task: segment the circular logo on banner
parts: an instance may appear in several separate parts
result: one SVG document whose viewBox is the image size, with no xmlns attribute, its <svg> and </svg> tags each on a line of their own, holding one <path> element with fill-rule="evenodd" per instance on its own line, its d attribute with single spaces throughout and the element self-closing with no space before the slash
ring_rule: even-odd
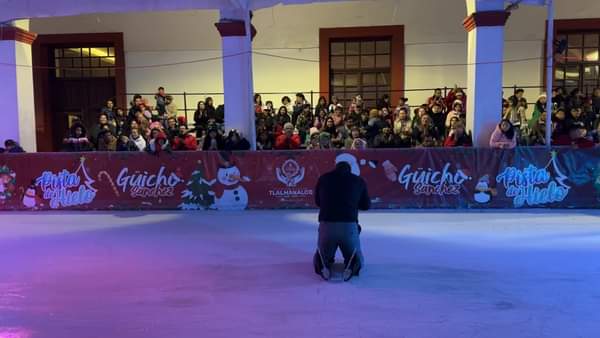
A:
<svg viewBox="0 0 600 338">
<path fill-rule="evenodd" d="M 281 169 L 284 176 L 289 179 L 296 177 L 299 173 L 300 171 L 300 167 L 298 163 L 292 159 L 288 159 L 282 164 Z"/>
</svg>

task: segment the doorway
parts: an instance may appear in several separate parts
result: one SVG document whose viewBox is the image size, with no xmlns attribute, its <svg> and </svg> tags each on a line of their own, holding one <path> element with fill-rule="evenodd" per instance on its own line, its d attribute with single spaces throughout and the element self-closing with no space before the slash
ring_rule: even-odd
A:
<svg viewBox="0 0 600 338">
<path fill-rule="evenodd" d="M 76 34 L 40 35 L 33 47 L 35 105 L 36 109 L 36 128 L 39 151 L 61 151 L 62 141 L 74 121 L 79 120 L 89 129 L 93 126 L 101 109 L 108 99 L 113 99 L 117 105 L 126 109 L 123 39 L 122 33 L 102 33 L 98 34 Z"/>
</svg>

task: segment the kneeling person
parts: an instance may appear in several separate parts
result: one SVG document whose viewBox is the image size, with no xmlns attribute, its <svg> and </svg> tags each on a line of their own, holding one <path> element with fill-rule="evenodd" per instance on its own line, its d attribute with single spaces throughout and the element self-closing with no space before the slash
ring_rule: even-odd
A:
<svg viewBox="0 0 600 338">
<path fill-rule="evenodd" d="M 318 248 L 313 260 L 315 272 L 327 281 L 330 276 L 330 270 L 334 262 L 336 250 L 339 246 L 344 257 L 345 268 L 344 275 L 344 280 L 348 280 L 353 276 L 358 275 L 364 261 L 360 247 L 358 217 L 358 210 L 368 210 L 371 206 L 365 181 L 360 177 L 352 174 L 350 165 L 346 162 L 339 162 L 334 170 L 321 176 L 318 181 L 315 191 L 315 203 L 320 208 L 319 217 L 319 227 Z"/>
</svg>

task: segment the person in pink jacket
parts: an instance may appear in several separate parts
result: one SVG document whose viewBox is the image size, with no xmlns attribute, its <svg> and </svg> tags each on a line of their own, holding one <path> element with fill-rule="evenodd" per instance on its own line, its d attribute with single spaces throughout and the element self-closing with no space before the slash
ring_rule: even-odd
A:
<svg viewBox="0 0 600 338">
<path fill-rule="evenodd" d="M 491 148 L 510 149 L 515 148 L 517 144 L 516 139 L 516 133 L 513 126 L 509 120 L 503 119 L 498 125 L 492 134 L 490 140 L 489 144 Z"/>
</svg>

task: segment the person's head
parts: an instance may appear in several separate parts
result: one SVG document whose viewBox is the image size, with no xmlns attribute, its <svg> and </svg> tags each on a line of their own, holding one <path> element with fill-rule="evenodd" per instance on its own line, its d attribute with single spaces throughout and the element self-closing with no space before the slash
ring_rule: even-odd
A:
<svg viewBox="0 0 600 338">
<path fill-rule="evenodd" d="M 545 105 L 547 102 L 547 98 L 545 94 L 541 94 L 538 98 L 538 102 L 543 105 Z"/>
<path fill-rule="evenodd" d="M 571 109 L 571 114 L 574 119 L 577 119 L 581 117 L 582 113 L 582 112 L 581 108 L 580 108 L 575 107 Z"/>
<path fill-rule="evenodd" d="M 334 109 L 334 113 L 344 114 L 343 113 L 343 108 L 340 106 L 336 106 Z M 357 111 L 362 110 L 362 107 L 357 107 Z"/>
<path fill-rule="evenodd" d="M 111 99 L 110 99 L 106 101 L 106 106 L 108 109 L 112 109 L 114 106 L 114 101 Z"/>
<path fill-rule="evenodd" d="M 595 88 L 593 92 L 593 97 L 600 97 L 600 88 Z"/>
<path fill-rule="evenodd" d="M 555 118 L 559 120 L 565 120 L 566 116 L 566 113 L 564 109 L 560 108 L 555 112 Z"/>
<path fill-rule="evenodd" d="M 420 120 L 421 126 L 426 127 L 428 127 L 432 125 L 432 121 L 430 116 L 426 114 L 420 116 Z"/>
<path fill-rule="evenodd" d="M 324 106 L 327 105 L 327 101 L 325 97 L 324 96 L 320 96 L 318 100 L 318 105 Z"/>
<path fill-rule="evenodd" d="M 463 105 L 461 101 L 457 100 L 458 101 L 455 101 L 453 105 L 453 109 L 454 111 L 459 113 L 462 112 L 463 108 Z"/>
<path fill-rule="evenodd" d="M 217 128 L 213 127 L 209 129 L 207 136 L 211 139 L 216 139 L 218 136 L 218 132 Z"/>
<path fill-rule="evenodd" d="M 456 121 L 452 129 L 454 132 L 456 136 L 460 136 L 464 135 L 465 131 L 465 127 L 462 121 Z"/>
<path fill-rule="evenodd" d="M 353 139 L 360 138 L 360 129 L 356 127 L 353 127 L 351 130 L 351 138 Z"/>
<path fill-rule="evenodd" d="M 158 94 L 162 96 L 166 95 L 165 94 L 165 90 L 164 87 L 160 86 L 162 87 L 158 87 Z"/>
<path fill-rule="evenodd" d="M 442 108 L 440 104 L 436 103 L 434 104 L 433 104 L 431 109 L 434 114 L 437 114 L 442 112 Z"/>
<path fill-rule="evenodd" d="M 520 88 L 519 88 L 514 91 L 514 93 L 515 97 L 519 99 L 523 97 L 524 93 L 524 89 Z"/>
<path fill-rule="evenodd" d="M 383 94 L 381 100 L 385 103 L 389 103 L 390 99 L 389 95 L 387 94 Z"/>
<path fill-rule="evenodd" d="M 197 104 L 197 109 L 199 112 L 203 112 L 205 109 L 205 102 L 203 101 L 199 101 Z"/>
<path fill-rule="evenodd" d="M 288 111 L 286 106 L 284 105 L 279 108 L 278 113 L 280 115 L 284 115 L 288 114 Z"/>
<path fill-rule="evenodd" d="M 283 130 L 286 136 L 290 137 L 292 136 L 294 131 L 294 127 L 293 124 L 288 122 L 284 125 Z"/>
<path fill-rule="evenodd" d="M 213 99 L 211 98 L 213 97 L 207 97 L 205 100 L 205 106 L 208 107 L 213 107 L 214 103 Z"/>
<path fill-rule="evenodd" d="M 105 142 L 111 142 L 114 137 L 110 129 L 107 129 L 103 131 L 103 138 Z"/>
<path fill-rule="evenodd" d="M 143 103 L 143 99 L 141 95 L 137 94 L 133 96 L 133 102 L 134 106 L 139 106 Z"/>
<path fill-rule="evenodd" d="M 258 105 L 262 105 L 262 99 L 260 94 L 256 93 L 254 95 L 254 103 Z"/>
<path fill-rule="evenodd" d="M 398 106 L 404 106 L 408 100 L 406 97 L 400 97 L 398 101 Z"/>
<path fill-rule="evenodd" d="M 355 97 L 356 103 L 358 105 L 362 104 L 363 100 L 362 96 L 361 94 L 357 94 Z"/>
<path fill-rule="evenodd" d="M 355 120 L 351 118 L 348 118 L 350 119 L 345 120 L 346 124 L 346 128 L 348 129 L 352 129 L 355 125 Z"/>
<path fill-rule="evenodd" d="M 357 138 L 353 140 L 351 147 L 351 149 L 360 150 L 365 149 L 367 148 L 367 144 L 366 141 L 360 138 Z"/>
<path fill-rule="evenodd" d="M 328 114 L 328 110 L 326 108 L 322 107 L 323 108 L 320 108 L 318 112 L 318 116 L 321 120 L 325 120 Z"/>
<path fill-rule="evenodd" d="M 186 135 L 188 131 L 187 126 L 183 125 L 180 125 L 178 129 L 178 133 L 181 137 L 182 136 Z"/>
<path fill-rule="evenodd" d="M 333 95 L 332 97 L 331 95 L 331 104 L 338 104 L 339 101 L 338 100 L 337 96 Z"/>
<path fill-rule="evenodd" d="M 355 113 L 357 114 L 361 114 L 363 113 L 363 109 L 362 105 L 357 105 L 355 108 Z"/>
<path fill-rule="evenodd" d="M 78 125 L 74 127 L 74 136 L 77 137 L 82 137 L 84 136 L 83 127 L 84 126 Z"/>
<path fill-rule="evenodd" d="M 117 109 L 116 107 L 116 115 L 121 117 L 125 116 L 125 112 L 124 112 L 123 108 L 118 107 Z"/>
<path fill-rule="evenodd" d="M 499 127 L 502 132 L 506 134 L 508 132 L 513 129 L 513 125 L 512 124 L 509 120 L 505 119 L 500 122 Z"/>
<path fill-rule="evenodd" d="M 319 134 L 319 145 L 320 149 L 328 149 L 332 148 L 331 139 L 331 134 L 327 132 L 322 132 L 320 133 Z"/>
<path fill-rule="evenodd" d="M 309 140 L 310 148 L 313 149 L 320 149 L 320 132 L 316 132 L 311 134 Z"/>
<path fill-rule="evenodd" d="M 438 98 L 442 96 L 442 92 L 441 88 L 436 88 L 434 91 L 433 96 L 436 98 Z"/>
<path fill-rule="evenodd" d="M 177 126 L 177 122 L 175 118 L 173 117 L 169 117 L 167 121 L 167 125 L 169 129 L 175 129 Z"/>
<path fill-rule="evenodd" d="M 388 136 L 392 134 L 392 129 L 388 127 L 384 127 L 382 130 L 383 135 Z"/>
<path fill-rule="evenodd" d="M 235 143 L 239 142 L 241 138 L 239 132 L 235 129 L 233 129 L 229 131 L 228 136 L 229 140 Z"/>
<path fill-rule="evenodd" d="M 267 110 L 272 111 L 273 109 L 273 102 L 271 101 L 266 101 L 265 106 L 266 106 L 265 110 Z"/>
<path fill-rule="evenodd" d="M 339 126 L 343 125 L 344 121 L 344 115 L 338 112 L 339 113 L 334 113 L 332 116 L 333 121 L 335 126 Z"/>
<path fill-rule="evenodd" d="M 150 137 L 151 139 L 155 139 L 161 132 L 161 130 L 157 128 L 153 128 L 150 133 Z"/>
<path fill-rule="evenodd" d="M 379 110 L 375 109 L 371 109 L 369 112 L 369 118 L 371 119 L 375 119 L 380 117 L 380 113 Z"/>
<path fill-rule="evenodd" d="M 464 97 L 464 93 L 461 88 L 460 90 L 455 93 L 455 96 L 457 100 L 461 100 L 461 102 Z"/>
<path fill-rule="evenodd" d="M 311 105 L 309 104 L 305 104 L 301 107 L 303 108 L 303 112 L 306 116 L 307 115 L 311 113 Z"/>
<path fill-rule="evenodd" d="M 130 129 L 137 129 L 139 128 L 139 124 L 137 120 L 132 120 L 130 123 Z"/>
<path fill-rule="evenodd" d="M 18 147 L 18 143 L 14 140 L 10 139 L 7 139 L 4 143 L 5 148 L 7 151 L 12 149 L 16 147 Z"/>
<path fill-rule="evenodd" d="M 132 128 L 130 132 L 130 136 L 134 139 L 136 139 L 140 136 L 139 129 L 137 128 Z"/>
<path fill-rule="evenodd" d="M 291 101 L 290 97 L 286 96 L 283 96 L 281 100 L 282 105 L 284 105 L 285 106 L 290 104 L 291 102 Z"/>
<path fill-rule="evenodd" d="M 406 108 L 404 107 L 403 107 L 399 109 L 398 114 L 398 119 L 401 121 L 408 121 L 409 119 L 409 114 Z"/>
<path fill-rule="evenodd" d="M 348 162 L 344 161 L 337 162 L 335 170 L 338 172 L 342 173 L 347 174 L 351 173 L 352 170 L 350 165 Z"/>
<path fill-rule="evenodd" d="M 546 111 L 545 111 L 541 113 L 538 119 L 538 124 L 544 124 L 546 123 L 547 115 Z"/>
<path fill-rule="evenodd" d="M 305 97 L 303 93 L 296 93 L 296 104 L 303 104 L 305 100 Z"/>
<path fill-rule="evenodd" d="M 423 116 L 427 115 L 427 111 L 424 107 L 420 106 L 422 107 L 417 108 L 417 115 L 420 119 Z"/>
<path fill-rule="evenodd" d="M 99 124 L 102 125 L 108 124 L 108 117 L 105 113 L 101 113 L 100 115 L 99 113 L 98 120 Z"/>
<path fill-rule="evenodd" d="M 329 117 L 326 119 L 325 128 L 333 128 L 335 127 L 335 123 L 333 117 Z"/>
<path fill-rule="evenodd" d="M 388 108 L 386 107 L 382 107 L 381 111 L 381 115 L 384 119 L 388 117 L 390 113 Z"/>
<path fill-rule="evenodd" d="M 452 117 L 450 120 L 449 125 L 450 123 L 450 128 L 453 129 L 457 122 L 458 123 L 460 121 L 458 117 Z"/>
</svg>

